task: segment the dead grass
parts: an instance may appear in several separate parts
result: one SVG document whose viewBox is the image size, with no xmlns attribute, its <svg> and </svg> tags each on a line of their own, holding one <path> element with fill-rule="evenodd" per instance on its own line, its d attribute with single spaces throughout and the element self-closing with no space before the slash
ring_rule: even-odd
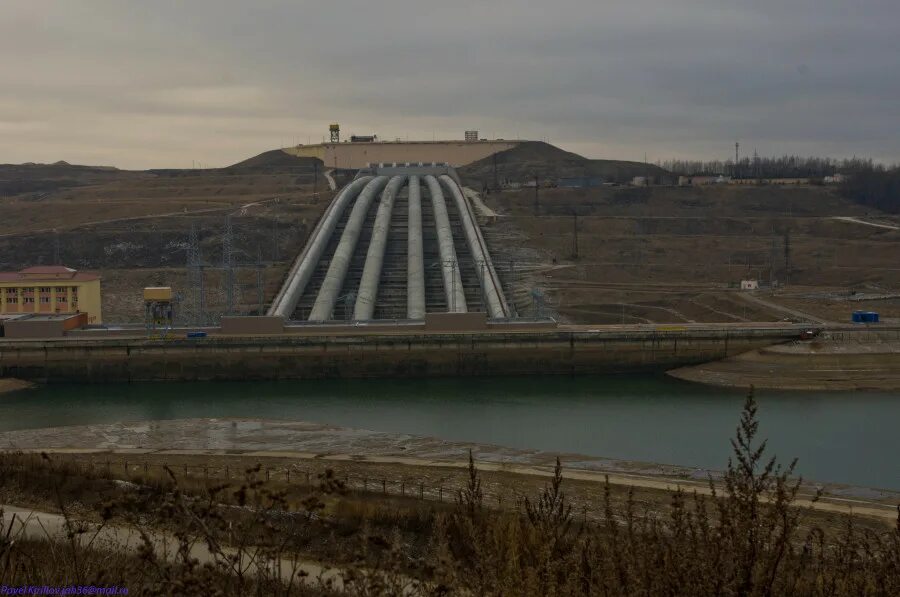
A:
<svg viewBox="0 0 900 597">
<path fill-rule="evenodd" d="M 838 526 L 821 526 L 814 513 L 795 504 L 800 484 L 789 480 L 794 464 L 784 467 L 764 457 L 764 445 L 757 440 L 756 406 L 751 396 L 745 408 L 722 485 L 712 497 L 666 492 L 666 504 L 645 502 L 638 491 L 594 486 L 598 517 L 580 516 L 572 497 L 576 484 L 564 480 L 560 464 L 549 484 L 499 508 L 490 499 L 491 485 L 472 463 L 455 487 L 452 504 L 349 490 L 340 474 L 327 468 L 306 483 L 280 481 L 263 466 L 254 466 L 227 480 L 179 474 L 176 467 L 157 472 L 134 465 L 131 485 L 112 480 L 112 468 L 19 455 L 0 457 L 0 485 L 5 500 L 51 503 L 71 521 L 70 539 L 95 532 L 97 525 L 130 525 L 145 537 L 143 546 L 131 554 L 85 549 L 80 542 L 41 543 L 0 540 L 0 566 L 9 585 L 73 575 L 80 582 L 97 584 L 123 578 L 137 594 L 188 594 L 203 583 L 221 594 L 320 594 L 311 591 L 372 595 L 895 595 L 900 589 L 900 517 L 894 528 L 865 524 L 857 517 L 844 517 Z M 235 568 L 237 553 L 265 562 L 312 559 L 333 569 L 340 582 L 311 586 L 286 585 L 269 567 Z M 183 547 L 167 559 L 154 552 L 151 538 L 161 533 L 176 537 Z M 200 562 L 189 556 L 189 546 L 199 541 L 208 546 L 209 557 Z M 39 565 L 53 570 L 37 571 L 36 552 L 51 555 Z"/>
<path fill-rule="evenodd" d="M 533 189 L 489 194 L 484 201 L 501 215 L 498 223 L 484 230 L 502 278 L 509 262 L 517 260 L 520 273 L 504 280 L 521 312 L 531 314 L 530 290 L 535 287 L 546 289 L 551 309 L 575 323 L 697 322 L 779 321 L 785 314 L 773 309 L 749 306 L 732 297 L 742 279 L 774 280 L 811 291 L 847 291 L 888 292 L 900 288 L 900 270 L 895 259 L 900 233 L 834 220 L 835 216 L 869 217 L 863 208 L 843 199 L 828 188 L 683 188 L 661 187 L 646 189 L 621 187 L 590 189 L 541 189 L 536 210 Z M 802 309 L 827 319 L 846 315 L 825 300 L 807 300 Z M 532 266 L 544 266 L 545 272 L 529 275 L 520 272 Z M 578 256 L 574 255 L 575 212 L 577 216 Z M 789 244 L 790 272 L 785 265 L 785 244 Z"/>
</svg>

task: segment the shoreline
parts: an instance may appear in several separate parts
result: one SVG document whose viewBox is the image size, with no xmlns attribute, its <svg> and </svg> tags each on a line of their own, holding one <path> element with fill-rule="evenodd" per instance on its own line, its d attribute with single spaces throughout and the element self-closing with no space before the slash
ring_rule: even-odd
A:
<svg viewBox="0 0 900 597">
<path fill-rule="evenodd" d="M 339 479 L 352 471 L 356 482 L 360 471 L 375 470 L 382 475 L 393 474 L 402 479 L 430 478 L 446 484 L 447 496 L 452 496 L 453 478 L 463 479 L 469 460 L 431 460 L 401 457 L 368 457 L 355 454 L 321 454 L 257 451 L 216 453 L 200 450 L 162 450 L 52 449 L 24 449 L 24 453 L 66 456 L 78 462 L 93 462 L 99 466 L 112 461 L 112 472 L 120 467 L 120 459 L 109 458 L 115 455 L 139 470 L 142 463 L 162 459 L 176 471 L 186 464 L 193 469 L 203 468 L 206 474 L 211 463 L 218 466 L 229 461 L 235 464 L 235 472 L 265 463 L 264 470 L 278 474 L 300 462 L 323 469 L 333 468 Z M 897 504 L 900 494 L 880 491 L 878 500 L 844 496 L 871 491 L 864 488 L 847 487 L 837 494 L 835 487 L 816 498 L 817 486 L 804 485 L 797 495 L 795 506 L 814 510 L 824 514 L 861 515 L 891 524 L 897 519 Z M 708 497 L 713 494 L 708 482 L 679 478 L 575 469 L 563 463 L 563 476 L 568 482 L 591 486 L 601 486 L 608 480 L 611 486 L 632 488 L 658 495 L 681 490 L 689 495 L 694 493 Z M 532 466 L 480 461 L 476 460 L 476 466 L 484 481 L 490 485 L 492 480 L 488 475 L 502 475 L 507 479 L 518 477 L 534 488 L 539 488 L 554 475 L 552 466 Z M 400 488 L 400 495 L 414 496 L 416 483 L 412 481 L 406 494 Z M 430 486 L 428 491 L 419 495 L 435 500 L 434 488 Z M 369 487 L 378 492 L 377 473 Z M 397 487 L 392 487 L 387 493 L 397 496 Z M 496 495 L 500 493 L 488 489 L 485 493 Z M 723 490 L 717 483 L 716 491 Z M 178 460 L 174 465 L 169 459 Z"/>
<path fill-rule="evenodd" d="M 900 391 L 900 340 L 871 338 L 860 341 L 847 334 L 827 337 L 819 341 L 790 343 L 752 350 L 738 355 L 717 361 L 669 370 L 666 374 L 677 379 L 713 386 L 733 388 L 754 386 L 758 389 L 796 391 Z"/>
<path fill-rule="evenodd" d="M 35 387 L 35 383 L 14 378 L 0 378 L 0 394 L 10 393 Z"/>
<path fill-rule="evenodd" d="M 544 479 L 551 476 L 557 456 L 562 461 L 566 478 L 591 483 L 603 483 L 607 477 L 613 485 L 641 487 L 649 490 L 670 491 L 680 487 L 689 492 L 708 493 L 710 478 L 715 483 L 721 479 L 721 471 L 670 465 L 627 461 L 573 454 L 514 449 L 495 445 L 445 441 L 435 438 L 371 431 L 320 424 L 251 419 L 183 419 L 177 420 L 60 427 L 16 431 L 0 433 L 0 451 L 57 454 L 72 458 L 92 458 L 112 455 L 133 461 L 194 461 L 206 464 L 215 462 L 261 460 L 287 465 L 292 461 L 344 467 L 391 467 L 409 470 L 460 471 L 466 467 L 470 450 L 480 470 Z M 896 506 L 900 499 L 900 491 L 805 481 L 802 492 L 808 498 L 821 488 L 828 499 L 822 509 L 837 512 L 867 508 L 873 516 L 896 518 Z"/>
</svg>

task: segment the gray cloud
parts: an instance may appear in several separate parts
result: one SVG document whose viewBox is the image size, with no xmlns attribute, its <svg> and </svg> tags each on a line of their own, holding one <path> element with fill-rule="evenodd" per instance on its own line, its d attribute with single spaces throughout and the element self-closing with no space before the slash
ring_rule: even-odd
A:
<svg viewBox="0 0 900 597">
<path fill-rule="evenodd" d="M 477 128 L 489 136 L 542 138 L 590 156 L 630 159 L 681 157 L 727 157 L 735 139 L 765 154 L 865 155 L 900 162 L 900 50 L 894 33 L 900 6 L 895 0 L 781 0 L 633 0 L 625 4 L 574 0 L 541 3 L 506 0 L 429 3 L 411 1 L 309 3 L 285 1 L 76 1 L 6 0 L 0 27 L 0 162 L 65 160 L 127 167 L 184 166 L 194 160 L 221 166 L 281 144 L 321 140 L 329 121 L 339 121 L 346 132 L 375 132 L 386 138 L 460 137 L 465 128 Z"/>
</svg>

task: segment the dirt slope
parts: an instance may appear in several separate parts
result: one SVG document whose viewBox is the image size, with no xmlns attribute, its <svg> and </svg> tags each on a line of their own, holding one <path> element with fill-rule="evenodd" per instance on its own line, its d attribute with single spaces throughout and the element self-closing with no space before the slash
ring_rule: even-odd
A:
<svg viewBox="0 0 900 597">
<path fill-rule="evenodd" d="M 536 175 L 545 181 L 566 177 L 599 177 L 612 182 L 621 182 L 630 181 L 633 177 L 646 175 L 655 176 L 667 175 L 668 172 L 656 166 L 637 162 L 589 159 L 574 153 L 568 152 L 547 143 L 530 141 L 519 144 L 515 147 L 469 164 L 458 169 L 460 176 L 468 185 L 478 189 L 494 184 L 494 165 L 496 160 L 498 182 L 524 182 L 532 180 Z"/>
<path fill-rule="evenodd" d="M 288 154 L 279 149 L 264 152 L 258 155 L 230 166 L 224 169 L 230 171 L 264 171 L 305 170 L 311 171 L 317 167 L 321 173 L 323 166 L 322 161 L 316 158 L 299 157 Z"/>
</svg>

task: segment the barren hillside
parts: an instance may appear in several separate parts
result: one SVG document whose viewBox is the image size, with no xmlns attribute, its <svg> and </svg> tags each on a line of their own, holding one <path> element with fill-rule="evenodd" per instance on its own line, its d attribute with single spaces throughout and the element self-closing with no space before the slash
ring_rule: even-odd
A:
<svg viewBox="0 0 900 597">
<path fill-rule="evenodd" d="M 38 193 L 9 187 L 0 193 L 0 269 L 9 270 L 54 262 L 58 252 L 60 261 L 75 268 L 100 271 L 103 277 L 104 317 L 107 321 L 138 321 L 142 318 L 141 287 L 148 285 L 171 285 L 187 300 L 190 296 L 185 269 L 191 227 L 196 228 L 206 269 L 207 308 L 214 313 L 223 308 L 224 291 L 221 287 L 222 238 L 226 216 L 231 216 L 234 261 L 239 264 L 237 297 L 244 312 L 258 309 L 257 281 L 261 282 L 264 296 L 270 298 L 277 288 L 287 266 L 305 242 L 306 235 L 331 197 L 319 161 L 292 157 L 279 151 L 266 153 L 228 168 L 196 170 L 158 170 L 135 172 L 74 166 L 0 166 L 0 180 L 28 180 L 31 187 L 49 189 Z"/>
<path fill-rule="evenodd" d="M 492 193 L 483 199 L 500 214 L 495 225 L 485 228 L 492 252 L 521 313 L 535 313 L 534 290 L 546 294 L 547 308 L 569 321 L 591 323 L 722 321 L 800 319 L 798 311 L 820 319 L 846 321 L 853 309 L 873 309 L 890 319 L 900 317 L 900 266 L 896 261 L 900 243 L 900 219 L 854 204 L 826 187 L 761 188 L 720 186 L 700 188 L 656 187 L 649 188 L 541 189 L 536 203 L 533 189 Z M 756 279 L 766 287 L 772 280 L 779 286 L 773 294 L 767 287 L 755 294 L 738 290 L 741 279 Z"/>
<path fill-rule="evenodd" d="M 500 216 L 484 230 L 499 273 L 521 315 L 535 315 L 539 301 L 566 321 L 590 323 L 778 320 L 786 318 L 846 321 L 854 308 L 878 310 L 884 319 L 900 318 L 900 229 L 900 219 L 853 203 L 827 187 L 708 187 L 698 188 L 617 186 L 588 189 L 540 188 L 498 192 L 482 197 Z M 109 321 L 139 321 L 142 317 L 140 290 L 144 285 L 172 285 L 188 304 L 196 293 L 187 282 L 187 249 L 192 227 L 198 232 L 203 260 L 208 312 L 213 316 L 224 308 L 225 293 L 220 269 L 226 216 L 232 221 L 234 261 L 238 264 L 236 297 L 240 312 L 254 313 L 275 294 L 287 268 L 331 198 L 321 162 L 272 151 L 223 169 L 130 171 L 72 166 L 0 166 L 0 181 L 20 181 L 0 192 L 0 269 L 7 270 L 59 260 L 75 268 L 99 270 L 103 274 L 104 318 Z M 498 170 L 523 174 L 537 168 L 545 175 L 582 175 L 588 161 L 545 144 L 531 143 L 498 155 Z M 775 292 L 742 293 L 737 286 L 746 277 L 779 284 Z M 486 169 L 484 161 L 459 169 L 465 177 Z M 632 168 L 645 165 L 626 162 L 603 162 L 603 167 Z"/>
<path fill-rule="evenodd" d="M 568 152 L 547 143 L 531 141 L 522 143 L 513 148 L 464 166 L 458 169 L 460 176 L 467 185 L 476 189 L 495 186 L 495 164 L 497 182 L 501 184 L 505 181 L 523 183 L 534 180 L 535 175 L 544 182 L 566 177 L 598 177 L 611 182 L 630 182 L 634 176 L 661 176 L 669 173 L 654 165 L 625 161 L 588 159 L 574 153 Z"/>
</svg>

